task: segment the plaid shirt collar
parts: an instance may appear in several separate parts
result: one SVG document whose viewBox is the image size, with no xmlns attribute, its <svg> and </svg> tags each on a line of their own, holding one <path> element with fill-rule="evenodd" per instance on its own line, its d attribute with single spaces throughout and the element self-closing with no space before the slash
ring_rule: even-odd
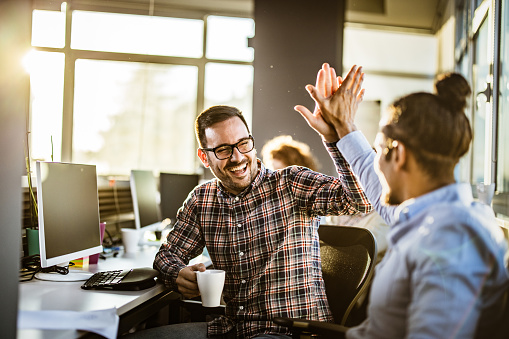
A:
<svg viewBox="0 0 509 339">
<path fill-rule="evenodd" d="M 242 192 L 235 196 L 226 190 L 218 179 L 213 179 L 217 181 L 218 191 L 218 196 L 221 198 L 226 198 L 237 197 L 242 198 L 248 194 L 254 189 L 260 186 L 263 181 L 263 179 L 267 170 L 263 163 L 262 163 L 260 159 L 257 159 L 257 163 L 258 171 L 257 175 L 250 185 L 243 190 Z"/>
</svg>

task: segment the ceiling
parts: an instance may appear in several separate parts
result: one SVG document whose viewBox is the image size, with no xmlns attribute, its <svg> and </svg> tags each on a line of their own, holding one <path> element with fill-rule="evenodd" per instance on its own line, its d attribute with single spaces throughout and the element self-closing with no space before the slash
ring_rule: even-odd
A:
<svg viewBox="0 0 509 339">
<path fill-rule="evenodd" d="M 416 29 L 425 32 L 434 33 L 442 23 L 442 13 L 447 2 L 446 0 L 346 0 L 346 22 L 351 23 L 367 25 L 387 26 L 397 29 Z M 149 0 L 157 3 L 163 3 L 185 9 L 221 11 L 236 12 L 240 14 L 251 16 L 254 11 L 254 0 Z"/>
<path fill-rule="evenodd" d="M 395 28 L 417 29 L 434 34 L 443 23 L 443 14 L 447 1 L 441 0 L 347 0 L 346 21 L 350 23 L 389 26 Z"/>
<path fill-rule="evenodd" d="M 411 30 L 416 30 L 423 33 L 434 34 L 443 23 L 442 15 L 449 0 L 346 0 L 346 20 L 347 24 L 364 25 L 374 25 L 382 29 Z M 200 13 L 206 13 L 252 17 L 254 13 L 255 0 L 107 0 L 73 0 L 73 7 L 87 8 L 86 6 L 115 8 L 118 12 L 127 11 L 147 11 L 157 15 L 162 15 L 176 11 Z M 53 2 L 49 0 L 32 0 L 36 2 Z"/>
</svg>

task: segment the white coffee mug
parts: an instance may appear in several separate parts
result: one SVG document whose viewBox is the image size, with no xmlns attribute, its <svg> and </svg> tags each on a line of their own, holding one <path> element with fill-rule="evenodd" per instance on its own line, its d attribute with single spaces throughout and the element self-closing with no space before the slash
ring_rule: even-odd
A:
<svg viewBox="0 0 509 339">
<path fill-rule="evenodd" d="M 225 270 L 207 270 L 203 272 L 196 271 L 197 281 L 199 290 L 201 295 L 202 303 L 203 307 L 215 307 L 219 306 L 223 289 L 225 278 Z"/>
<path fill-rule="evenodd" d="M 121 229 L 122 235 L 122 240 L 124 247 L 125 254 L 126 253 L 134 253 L 138 251 L 138 246 L 140 238 L 140 234 L 138 230 L 136 229 L 123 228 Z"/>
</svg>

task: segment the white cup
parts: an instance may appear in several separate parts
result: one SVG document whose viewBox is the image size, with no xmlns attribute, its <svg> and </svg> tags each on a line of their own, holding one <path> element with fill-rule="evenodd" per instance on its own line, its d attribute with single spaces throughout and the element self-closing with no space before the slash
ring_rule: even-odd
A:
<svg viewBox="0 0 509 339">
<path fill-rule="evenodd" d="M 139 233 L 137 229 L 123 228 L 121 229 L 122 235 L 122 240 L 124 247 L 125 254 L 126 253 L 133 253 L 137 252 L 140 238 Z"/>
<path fill-rule="evenodd" d="M 491 204 L 494 194 L 495 184 L 493 183 L 489 184 L 481 183 L 477 183 L 476 188 L 477 193 L 479 201 L 489 206 Z"/>
<path fill-rule="evenodd" d="M 203 272 L 196 271 L 198 287 L 201 295 L 202 306 L 207 307 L 215 307 L 219 306 L 223 289 L 225 278 L 225 270 L 207 270 Z"/>
</svg>

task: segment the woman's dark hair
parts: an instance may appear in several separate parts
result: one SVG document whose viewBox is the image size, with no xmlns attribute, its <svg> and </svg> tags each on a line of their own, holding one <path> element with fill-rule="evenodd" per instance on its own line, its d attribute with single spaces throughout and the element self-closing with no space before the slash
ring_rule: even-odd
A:
<svg viewBox="0 0 509 339">
<path fill-rule="evenodd" d="M 386 123 L 381 130 L 385 137 L 401 142 L 410 150 L 424 170 L 430 175 L 440 177 L 450 175 L 460 158 L 468 151 L 472 138 L 472 130 L 468 119 L 464 111 L 467 104 L 467 99 L 471 93 L 470 85 L 462 75 L 455 73 L 449 73 L 440 76 L 435 83 L 436 94 L 420 92 L 400 98 L 391 105 Z"/>
<path fill-rule="evenodd" d="M 195 131 L 197 139 L 201 147 L 207 147 L 207 142 L 205 134 L 205 129 L 210 127 L 215 124 L 229 119 L 235 117 L 239 117 L 246 127 L 249 133 L 249 128 L 245 119 L 241 111 L 235 107 L 223 105 L 215 105 L 217 106 L 212 106 L 199 114 L 195 121 Z"/>
</svg>

